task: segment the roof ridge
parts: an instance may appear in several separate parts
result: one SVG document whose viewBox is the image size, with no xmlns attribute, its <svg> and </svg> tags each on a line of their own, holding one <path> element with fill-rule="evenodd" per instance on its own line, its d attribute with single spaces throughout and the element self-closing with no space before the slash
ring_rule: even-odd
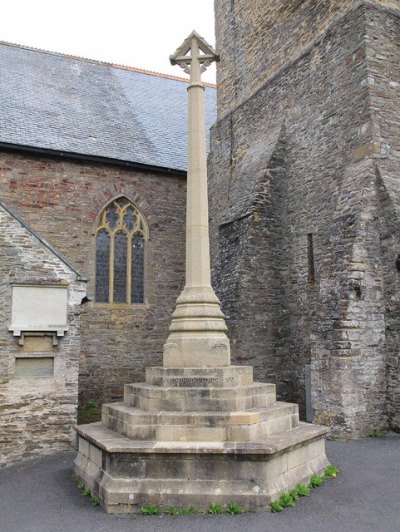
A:
<svg viewBox="0 0 400 532">
<path fill-rule="evenodd" d="M 167 79 L 188 83 L 190 82 L 189 78 L 186 78 L 158 72 L 154 71 L 126 65 L 93 59 L 81 56 L 52 51 L 41 48 L 33 47 L 7 41 L 0 40 L 0 45 L 13 46 L 11 47 L 19 48 L 35 52 L 38 52 L 56 56 L 95 64 L 102 66 L 106 66 L 123 70 L 130 71 Z M 216 84 L 207 82 L 203 82 L 204 85 L 211 88 L 216 88 Z"/>
</svg>

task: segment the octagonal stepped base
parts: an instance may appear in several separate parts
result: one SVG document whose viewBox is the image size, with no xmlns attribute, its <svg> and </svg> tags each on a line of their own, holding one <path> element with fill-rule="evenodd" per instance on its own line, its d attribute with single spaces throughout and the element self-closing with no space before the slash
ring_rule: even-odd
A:
<svg viewBox="0 0 400 532">
<path fill-rule="evenodd" d="M 171 506 L 179 508 L 193 506 L 200 511 L 206 510 L 211 503 L 227 504 L 234 501 L 247 510 L 265 509 L 268 503 L 300 482 L 307 483 L 314 472 L 320 474 L 328 464 L 325 454 L 324 436 L 327 432 L 327 428 L 301 423 L 294 429 L 254 442 L 170 442 L 134 441 L 107 429 L 102 424 L 95 424 L 78 426 L 79 451 L 74 464 L 75 475 L 99 497 L 105 510 L 110 513 L 137 513 L 143 505 L 154 504 L 167 508 Z"/>
<path fill-rule="evenodd" d="M 324 435 L 329 431 L 325 428 L 299 422 L 297 405 L 276 401 L 275 384 L 253 383 L 252 367 L 227 366 L 219 368 L 147 368 L 146 383 L 125 385 L 124 402 L 103 405 L 102 424 L 83 425 L 76 428 L 79 438 L 79 452 L 75 462 L 75 474 L 99 497 L 104 508 L 111 513 L 138 512 L 142 505 L 153 504 L 181 507 L 194 506 L 200 510 L 216 502 L 222 504 L 237 502 L 250 511 L 265 506 L 281 492 L 293 488 L 296 483 L 308 481 L 312 474 L 321 472 L 328 464 L 325 456 Z"/>
</svg>

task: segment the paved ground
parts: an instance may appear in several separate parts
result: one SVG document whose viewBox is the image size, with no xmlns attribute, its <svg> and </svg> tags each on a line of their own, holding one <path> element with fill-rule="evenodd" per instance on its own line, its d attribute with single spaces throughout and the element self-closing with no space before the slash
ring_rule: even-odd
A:
<svg viewBox="0 0 400 532">
<path fill-rule="evenodd" d="M 150 532 L 196 531 L 241 532 L 249 530 L 256 532 L 310 532 L 392 532 L 400 532 L 400 435 L 389 435 L 379 439 L 368 439 L 346 442 L 326 442 L 329 460 L 340 468 L 341 473 L 336 479 L 327 481 L 325 485 L 313 491 L 312 496 L 300 500 L 295 508 L 288 508 L 278 515 L 267 512 L 245 514 L 234 517 L 228 515 L 212 516 L 179 517 L 109 516 L 100 508 L 93 508 L 88 498 L 82 497 L 71 477 L 71 470 L 74 453 L 64 453 L 11 466 L 0 470 L 0 532 L 62 532 L 66 531 L 83 532 L 123 532 L 127 531 Z"/>
</svg>

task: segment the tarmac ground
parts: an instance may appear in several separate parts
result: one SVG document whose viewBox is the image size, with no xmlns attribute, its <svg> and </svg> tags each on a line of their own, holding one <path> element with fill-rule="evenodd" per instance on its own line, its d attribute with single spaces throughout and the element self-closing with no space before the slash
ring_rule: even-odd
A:
<svg viewBox="0 0 400 532">
<path fill-rule="evenodd" d="M 298 499 L 295 508 L 286 508 L 283 512 L 273 514 L 268 511 L 231 516 L 227 514 L 187 516 L 145 516 L 139 515 L 109 516 L 99 507 L 93 507 L 89 498 L 81 495 L 72 476 L 72 464 L 75 452 L 67 452 L 19 463 L 0 469 L 0 532 L 128 532 L 186 532 L 194 529 L 198 532 L 214 531 L 223 532 L 290 532 L 400 532 L 400 434 L 388 434 L 381 438 L 371 438 L 341 442 L 337 441 L 327 441 L 327 453 L 329 460 L 339 468 L 340 474 L 334 479 L 327 480 L 324 485 L 312 491 L 311 496 Z"/>
</svg>

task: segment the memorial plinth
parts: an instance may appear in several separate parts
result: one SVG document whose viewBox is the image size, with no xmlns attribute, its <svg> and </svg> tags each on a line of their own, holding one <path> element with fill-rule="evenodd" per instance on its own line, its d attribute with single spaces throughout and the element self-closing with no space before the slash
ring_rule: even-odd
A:
<svg viewBox="0 0 400 532">
<path fill-rule="evenodd" d="M 148 504 L 186 508 L 192 506 L 204 511 L 212 503 L 228 504 L 235 501 L 248 510 L 264 509 L 270 500 L 301 482 L 308 482 L 312 474 L 321 472 L 328 464 L 325 454 L 325 428 L 299 422 L 297 405 L 276 401 L 275 385 L 252 382 L 252 367 L 230 366 L 210 369 L 184 368 L 149 368 L 146 375 L 146 384 L 130 384 L 125 386 L 125 398 L 123 403 L 113 403 L 103 406 L 102 422 L 77 427 L 79 439 L 79 452 L 75 462 L 75 475 L 98 494 L 106 511 L 110 513 L 135 513 Z"/>
<path fill-rule="evenodd" d="M 231 365 L 227 329 L 218 299 L 211 286 L 208 223 L 207 188 L 202 69 L 217 57 L 213 49 L 194 31 L 170 59 L 191 74 L 189 88 L 189 132 L 186 261 L 186 283 L 173 314 L 169 336 L 164 347 L 163 366 L 147 368 L 145 383 L 125 385 L 124 402 L 103 405 L 102 422 L 77 427 L 79 450 L 74 467 L 75 475 L 98 495 L 105 510 L 110 513 L 134 513 L 147 504 L 205 509 L 212 503 L 226 504 L 235 502 L 250 510 L 265 508 L 269 501 L 300 482 L 307 482 L 313 474 L 321 472 L 328 464 L 325 454 L 326 428 L 299 422 L 298 405 L 276 401 L 275 384 L 253 383 L 253 368 Z"/>
</svg>

